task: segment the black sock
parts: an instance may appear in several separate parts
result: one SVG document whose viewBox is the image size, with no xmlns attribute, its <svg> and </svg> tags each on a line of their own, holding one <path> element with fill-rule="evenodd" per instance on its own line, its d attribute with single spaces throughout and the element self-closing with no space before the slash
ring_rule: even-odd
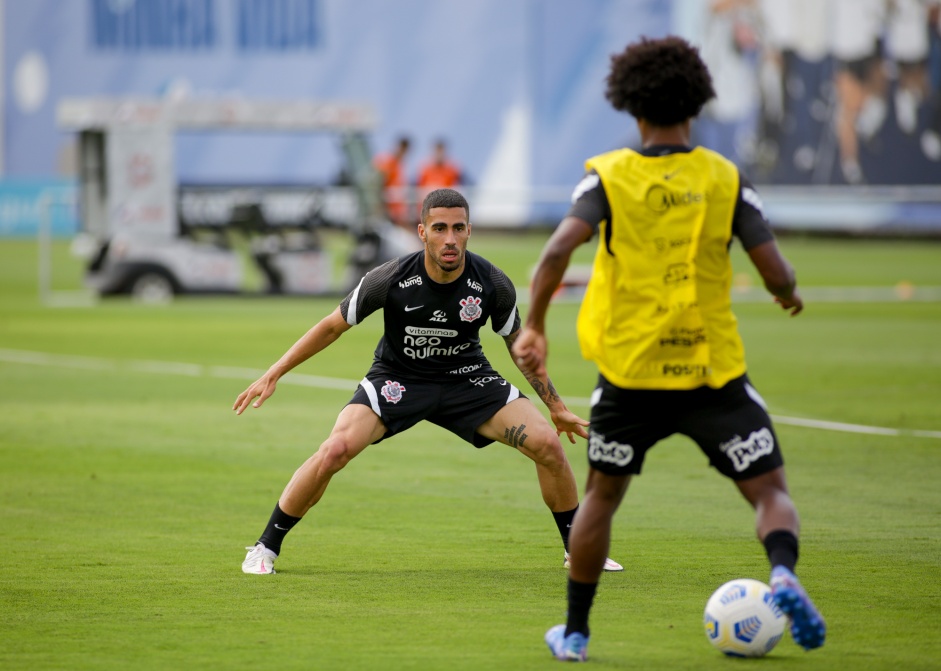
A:
<svg viewBox="0 0 941 671">
<path fill-rule="evenodd" d="M 776 566 L 783 566 L 794 573 L 799 553 L 799 544 L 798 539 L 790 530 L 776 530 L 767 534 L 763 542 L 772 568 Z"/>
<path fill-rule="evenodd" d="M 589 636 L 588 618 L 597 587 L 597 583 L 590 584 L 577 582 L 568 578 L 568 615 L 565 636 L 577 631 L 587 637 Z"/>
<path fill-rule="evenodd" d="M 277 503 L 275 508 L 262 535 L 258 541 L 277 554 L 280 554 L 282 543 L 286 534 L 302 519 L 299 517 L 293 517 L 283 512 Z"/>
<path fill-rule="evenodd" d="M 569 511 L 552 513 L 560 533 L 566 552 L 569 548 L 569 536 L 572 524 L 575 514 L 578 509 L 578 505 L 575 508 Z"/>
</svg>

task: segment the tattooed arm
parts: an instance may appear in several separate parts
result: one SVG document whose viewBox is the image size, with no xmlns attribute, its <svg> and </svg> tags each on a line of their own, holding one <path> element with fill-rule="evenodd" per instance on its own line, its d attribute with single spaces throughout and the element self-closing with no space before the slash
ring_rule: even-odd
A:
<svg viewBox="0 0 941 671">
<path fill-rule="evenodd" d="M 540 374 L 520 363 L 518 359 L 513 357 L 512 346 L 522 331 L 517 330 L 504 338 L 505 343 L 517 367 L 550 411 L 550 415 L 558 434 L 566 433 L 570 442 L 575 443 L 574 434 L 584 438 L 589 437 L 584 427 L 589 426 L 589 422 L 572 413 L 565 405 L 547 374 Z"/>
</svg>

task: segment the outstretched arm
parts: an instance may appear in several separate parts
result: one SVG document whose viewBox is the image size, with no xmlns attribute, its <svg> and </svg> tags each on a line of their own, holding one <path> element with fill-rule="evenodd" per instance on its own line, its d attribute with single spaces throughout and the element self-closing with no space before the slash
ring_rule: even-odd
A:
<svg viewBox="0 0 941 671">
<path fill-rule="evenodd" d="M 775 297 L 775 301 L 781 305 L 783 309 L 790 311 L 791 316 L 795 316 L 803 310 L 803 302 L 797 290 L 796 278 L 793 268 L 783 256 L 774 240 L 770 240 L 748 250 L 748 255 L 761 276 L 768 291 Z"/>
<path fill-rule="evenodd" d="M 535 271 L 531 285 L 529 310 L 524 327 L 512 350 L 515 361 L 522 371 L 524 366 L 542 376 L 546 375 L 545 366 L 548 353 L 548 348 L 545 333 L 545 317 L 552 297 L 562 280 L 569 263 L 572 252 L 579 246 L 591 238 L 593 231 L 589 223 L 577 217 L 567 216 L 562 221 L 545 245 Z"/>
<path fill-rule="evenodd" d="M 516 365 L 550 411 L 550 415 L 558 435 L 566 433 L 571 444 L 575 442 L 574 434 L 584 438 L 589 437 L 584 427 L 588 426 L 589 422 L 572 413 L 565 405 L 545 371 L 538 373 L 519 363 L 519 358 L 514 358 Z M 504 338 L 506 345 L 512 357 L 514 354 L 514 344 L 522 331 L 518 330 Z"/>
<path fill-rule="evenodd" d="M 284 374 L 321 351 L 334 342 L 350 327 L 337 307 L 332 313 L 321 320 L 304 335 L 260 378 L 239 395 L 233 405 L 233 410 L 240 415 L 250 404 L 257 409 L 275 392 L 277 382 Z M 259 399 L 252 403 L 255 398 Z"/>
</svg>

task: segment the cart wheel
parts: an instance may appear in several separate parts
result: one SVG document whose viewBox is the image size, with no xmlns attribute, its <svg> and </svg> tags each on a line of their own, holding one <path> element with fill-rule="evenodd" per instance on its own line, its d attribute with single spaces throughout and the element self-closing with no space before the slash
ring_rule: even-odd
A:
<svg viewBox="0 0 941 671">
<path fill-rule="evenodd" d="M 167 303 L 173 300 L 174 288 L 172 280 L 166 274 L 155 271 L 147 271 L 136 277 L 131 286 L 131 295 L 136 300 L 145 303 Z"/>
</svg>

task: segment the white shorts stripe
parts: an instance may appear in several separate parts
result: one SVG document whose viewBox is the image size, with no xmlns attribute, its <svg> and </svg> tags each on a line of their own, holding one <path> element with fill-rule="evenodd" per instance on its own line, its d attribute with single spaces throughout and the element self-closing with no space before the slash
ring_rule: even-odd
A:
<svg viewBox="0 0 941 671">
<path fill-rule="evenodd" d="M 374 387 L 365 376 L 360 383 L 360 385 L 364 390 L 369 398 L 371 407 L 375 414 L 381 418 L 381 414 L 378 401 L 378 396 Z"/>
<path fill-rule="evenodd" d="M 514 385 L 510 384 L 510 391 L 507 399 L 506 404 L 508 404 L 513 401 L 520 397 L 520 393 L 518 389 Z"/>
<path fill-rule="evenodd" d="M 745 386 L 746 393 L 759 405 L 767 412 L 768 408 L 764 400 L 758 392 L 750 384 L 746 383 Z"/>
</svg>

